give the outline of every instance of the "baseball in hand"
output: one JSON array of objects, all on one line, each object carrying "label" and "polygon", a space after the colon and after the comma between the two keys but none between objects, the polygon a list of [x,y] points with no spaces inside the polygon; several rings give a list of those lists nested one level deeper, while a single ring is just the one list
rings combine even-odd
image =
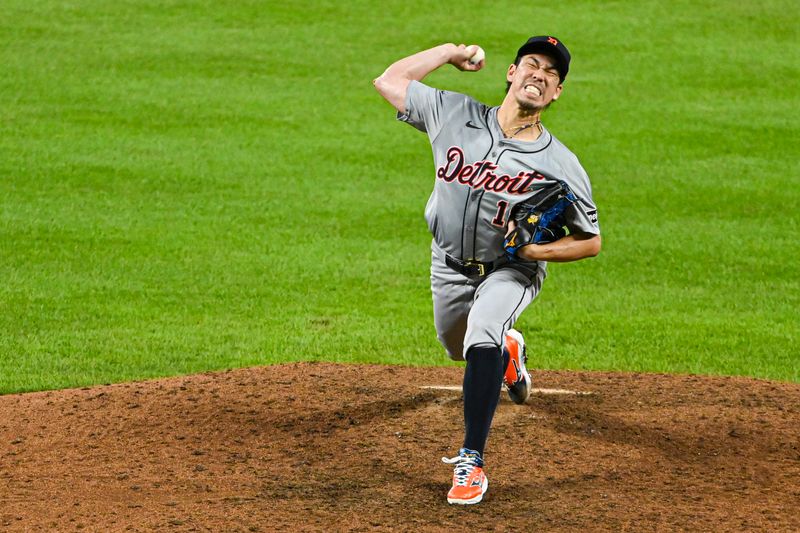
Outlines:
[{"label": "baseball in hand", "polygon": [[485,52],[480,46],[476,45],[471,45],[468,49],[475,49],[469,59],[470,64],[476,65],[482,61],[485,57]]}]

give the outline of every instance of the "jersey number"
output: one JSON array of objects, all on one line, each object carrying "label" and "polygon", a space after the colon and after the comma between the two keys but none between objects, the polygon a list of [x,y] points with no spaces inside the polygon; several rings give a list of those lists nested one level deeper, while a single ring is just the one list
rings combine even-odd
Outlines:
[{"label": "jersey number", "polygon": [[506,211],[508,206],[508,202],[504,200],[501,200],[497,202],[498,207],[497,214],[491,222],[494,225],[502,227],[504,226],[504,220]]}]

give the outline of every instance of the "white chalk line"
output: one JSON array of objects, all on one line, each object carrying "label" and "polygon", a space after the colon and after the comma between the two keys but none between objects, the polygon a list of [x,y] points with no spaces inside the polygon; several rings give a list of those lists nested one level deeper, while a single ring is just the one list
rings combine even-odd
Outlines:
[{"label": "white chalk line", "polygon": [[[553,395],[591,395],[595,393],[586,391],[578,391],[563,389],[539,388],[534,388],[531,390],[531,394]],[[438,385],[430,385],[428,386],[422,386],[419,388],[435,390],[462,391],[462,386]],[[507,388],[503,387],[503,391]]]}]

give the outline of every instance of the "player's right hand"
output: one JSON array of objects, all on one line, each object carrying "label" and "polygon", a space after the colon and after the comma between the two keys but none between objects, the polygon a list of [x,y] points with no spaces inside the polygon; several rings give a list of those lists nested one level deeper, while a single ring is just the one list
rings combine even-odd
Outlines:
[{"label": "player's right hand", "polygon": [[475,64],[471,63],[470,60],[476,52],[478,45],[472,45],[458,44],[453,50],[449,63],[463,71],[477,71],[482,69],[485,64],[485,58]]}]

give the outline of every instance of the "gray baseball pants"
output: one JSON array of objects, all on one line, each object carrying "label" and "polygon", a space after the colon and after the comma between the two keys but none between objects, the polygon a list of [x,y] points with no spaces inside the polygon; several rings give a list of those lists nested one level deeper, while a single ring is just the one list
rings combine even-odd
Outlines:
[{"label": "gray baseball pants", "polygon": [[435,326],[438,338],[452,360],[464,360],[468,349],[474,346],[484,345],[503,346],[506,332],[512,327],[521,314],[539,293],[543,280],[542,276],[531,277],[513,268],[501,267],[483,278],[463,276],[446,265],[444,252],[434,242],[432,246],[431,285]]}]

